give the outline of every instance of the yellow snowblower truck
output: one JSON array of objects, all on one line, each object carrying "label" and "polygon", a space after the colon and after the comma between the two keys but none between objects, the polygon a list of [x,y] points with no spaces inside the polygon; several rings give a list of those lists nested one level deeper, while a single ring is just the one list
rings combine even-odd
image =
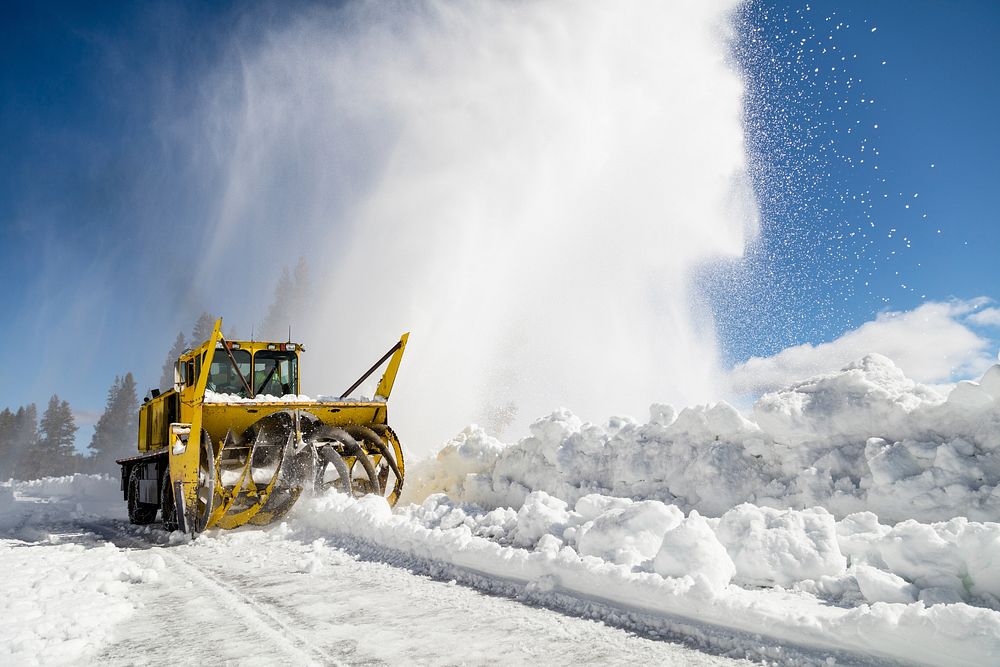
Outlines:
[{"label": "yellow snowblower truck", "polygon": [[[138,456],[118,460],[129,519],[134,524],[154,523],[159,510],[165,528],[195,534],[210,528],[232,528],[248,523],[262,526],[283,516],[307,487],[321,491],[333,487],[352,495],[378,493],[394,505],[402,490],[404,466],[400,441],[387,423],[386,406],[408,338],[407,333],[338,399],[312,401],[300,396],[299,359],[305,348],[295,343],[228,341],[221,335],[221,318],[209,339],[195,349],[186,351],[176,362],[174,388],[161,394],[154,389],[139,410]],[[352,392],[388,361],[372,400],[348,399]]]}]

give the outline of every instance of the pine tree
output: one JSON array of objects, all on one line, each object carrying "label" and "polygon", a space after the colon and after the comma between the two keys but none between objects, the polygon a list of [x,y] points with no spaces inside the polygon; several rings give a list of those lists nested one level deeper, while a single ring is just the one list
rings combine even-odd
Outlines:
[{"label": "pine tree", "polygon": [[19,479],[33,479],[37,477],[37,458],[35,451],[39,437],[37,421],[37,410],[35,404],[29,404],[28,406],[20,407],[14,417],[14,424],[11,441],[12,447],[11,457],[15,464],[12,472],[13,476]]},{"label": "pine tree", "polygon": [[74,472],[76,467],[74,442],[77,429],[73,415],[68,402],[60,399],[57,395],[53,395],[43,416],[40,425],[40,436],[34,449],[34,477],[68,474]]},{"label": "pine tree", "polygon": [[311,279],[308,265],[304,257],[300,257],[298,261],[293,274],[295,291],[297,303],[301,304],[308,295],[311,290]]},{"label": "pine tree", "polygon": [[130,372],[123,378],[117,377],[108,392],[108,397],[105,410],[97,422],[89,448],[92,452],[93,463],[96,472],[111,474],[115,473],[115,460],[134,453],[138,427],[137,422],[138,403],[134,378]]},{"label": "pine tree", "polygon": [[190,346],[194,347],[200,345],[210,338],[213,332],[216,318],[207,312],[203,312],[196,321],[191,337]]},{"label": "pine tree", "polygon": [[14,464],[18,461],[14,447],[15,415],[9,408],[5,408],[0,414],[0,480],[7,479],[13,475]]},{"label": "pine tree", "polygon": [[263,340],[284,340],[288,334],[288,329],[304,311],[303,306],[308,303],[311,289],[311,281],[307,264],[304,258],[300,258],[292,274],[285,266],[275,290],[274,298],[260,329]]},{"label": "pine tree", "polygon": [[187,346],[184,338],[183,333],[179,332],[175,341],[169,351],[163,366],[159,387],[161,391],[166,391],[174,387],[174,366],[179,356],[183,353]]},{"label": "pine tree", "polygon": [[261,340],[276,340],[283,339],[290,320],[290,303],[294,295],[294,285],[288,267],[283,267],[282,273],[275,290],[274,298],[261,325]]}]

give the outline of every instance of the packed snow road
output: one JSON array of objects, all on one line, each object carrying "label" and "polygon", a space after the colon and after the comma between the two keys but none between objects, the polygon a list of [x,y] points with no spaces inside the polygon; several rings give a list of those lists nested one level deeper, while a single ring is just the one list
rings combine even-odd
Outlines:
[{"label": "packed snow road", "polygon": [[159,530],[132,527],[113,508],[83,493],[81,497],[44,497],[46,489],[38,488],[39,497],[21,496],[0,515],[0,564],[8,574],[0,588],[5,620],[0,629],[0,659],[5,664],[52,664],[171,665],[216,662],[245,665],[300,664],[539,664],[649,664],[720,665],[740,662],[577,616],[561,613],[506,596],[486,594],[468,586],[376,560],[372,553],[344,548],[321,539],[301,539],[286,527],[213,533],[190,542]]},{"label": "packed snow road", "polygon": [[152,548],[165,562],[161,579],[142,594],[146,613],[136,614],[136,622],[118,629],[112,642],[96,656],[97,663],[135,664],[138,655],[152,664],[177,665],[193,657],[245,664],[379,664],[403,662],[413,664],[610,663],[719,665],[734,662],[673,644],[644,638],[596,622],[572,617],[408,572],[404,569],[363,559],[339,548],[321,543],[310,544],[255,529],[198,539],[196,543]]}]

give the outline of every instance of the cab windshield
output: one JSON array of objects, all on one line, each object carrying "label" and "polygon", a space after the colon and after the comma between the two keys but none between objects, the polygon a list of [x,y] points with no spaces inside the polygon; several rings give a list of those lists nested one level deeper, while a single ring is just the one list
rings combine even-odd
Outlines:
[{"label": "cab windshield", "polygon": [[253,370],[254,388],[256,395],[267,395],[279,397],[288,394],[294,394],[298,392],[297,358],[295,352],[262,350],[257,352],[254,356]]},{"label": "cab windshield", "polygon": [[212,361],[206,388],[217,393],[234,394],[248,398],[245,383],[239,376],[242,374],[244,379],[249,384],[251,361],[251,356],[248,351],[237,349],[230,350],[239,369],[238,374],[224,349],[216,349]]}]

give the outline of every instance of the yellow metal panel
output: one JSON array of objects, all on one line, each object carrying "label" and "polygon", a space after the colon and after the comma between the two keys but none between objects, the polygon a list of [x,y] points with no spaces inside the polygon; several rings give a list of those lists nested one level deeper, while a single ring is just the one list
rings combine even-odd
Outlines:
[{"label": "yellow metal panel", "polygon": [[390,359],[388,365],[376,391],[376,397],[387,400],[391,392],[408,339],[409,331],[401,336],[399,347]]},{"label": "yellow metal panel", "polygon": [[220,443],[229,430],[236,437],[240,437],[246,429],[262,418],[277,412],[289,410],[299,410],[313,415],[326,424],[331,425],[385,423],[385,405],[379,402],[364,403],[352,402],[320,403],[311,402],[305,403],[278,402],[252,403],[204,403],[202,407],[202,426],[210,435],[214,443]]},{"label": "yellow metal panel", "polygon": [[148,448],[153,449],[163,447],[166,443],[165,433],[166,427],[165,422],[166,400],[162,398],[158,398],[151,402],[149,407],[150,417],[149,422],[150,426],[148,438]]},{"label": "yellow metal panel", "polygon": [[188,515],[188,521],[196,521],[199,464],[200,460],[202,427],[202,406],[211,363],[200,363],[201,358],[213,353],[219,340],[222,319],[216,321],[211,338],[184,358],[199,360],[199,369],[194,386],[185,386],[181,393],[179,422],[190,424],[190,433],[187,439],[187,447],[177,448],[171,443],[169,452],[169,468],[172,483],[181,482],[184,502]]},{"label": "yellow metal panel", "polygon": [[138,447],[139,451],[146,451],[149,447],[148,442],[150,406],[148,404],[141,407],[139,415],[138,440]]}]

